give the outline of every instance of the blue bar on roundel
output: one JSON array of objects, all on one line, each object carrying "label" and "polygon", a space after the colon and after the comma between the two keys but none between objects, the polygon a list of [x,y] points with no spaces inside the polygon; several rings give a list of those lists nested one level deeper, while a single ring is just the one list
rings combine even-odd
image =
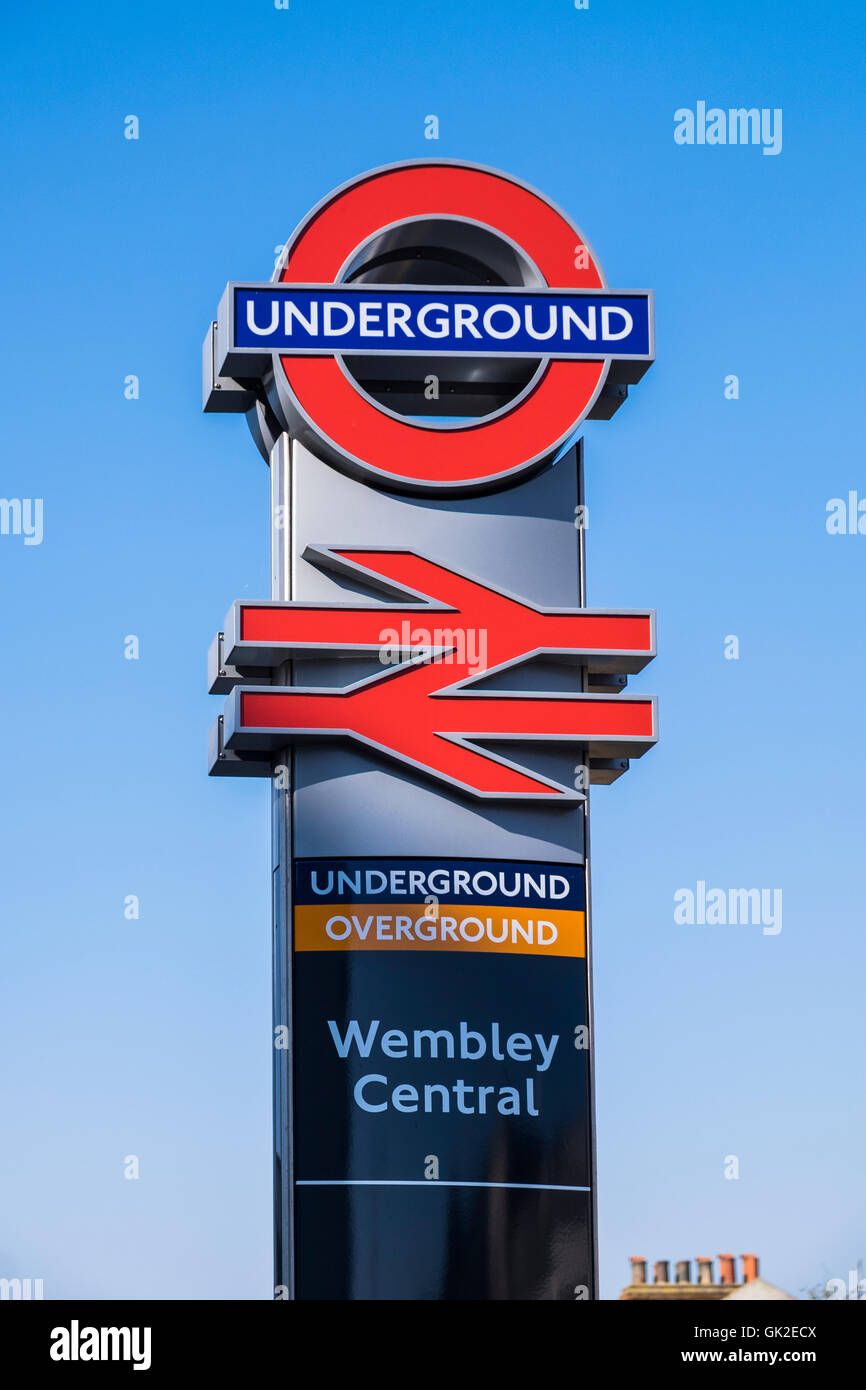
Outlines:
[{"label": "blue bar on roundel", "polygon": [[306,354],[361,353],[512,355],[594,359],[650,358],[652,354],[651,296],[644,292],[550,290],[531,292],[502,287],[493,292],[470,289],[268,285],[234,287],[234,350]]}]

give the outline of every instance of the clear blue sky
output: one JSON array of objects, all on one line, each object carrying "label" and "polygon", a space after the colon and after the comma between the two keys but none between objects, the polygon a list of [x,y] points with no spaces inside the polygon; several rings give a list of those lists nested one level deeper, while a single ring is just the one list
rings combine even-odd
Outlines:
[{"label": "clear blue sky", "polygon": [[[312,204],[341,181],[383,162],[438,154],[492,164],[535,184],[572,214],[598,253],[612,285],[656,288],[658,361],[615,420],[586,428],[591,603],[658,608],[660,656],[633,687],[660,695],[661,744],[592,803],[602,1292],[616,1296],[634,1252],[653,1259],[756,1250],[767,1277],[793,1292],[846,1271],[866,1249],[863,984],[864,536],[828,536],[826,501],[866,487],[858,316],[863,300],[863,6],[593,0],[584,12],[567,0],[443,0],[435,5],[292,2],[71,5],[50,2],[6,14],[3,48],[3,496],[44,498],[44,543],[0,536],[3,624],[0,1275],[44,1278],[46,1296],[268,1298],[272,1286],[268,795],[264,784],[206,780],[206,736],[220,703],[205,694],[205,650],[231,600],[267,596],[267,475],[241,419],[200,415],[200,341],[227,278],[267,279],[274,251]],[[783,152],[674,144],[674,110],[696,104],[783,108]],[[676,926],[672,895],[702,879],[712,886],[782,888],[784,928]],[[126,115],[140,117],[140,141],[122,138]],[[423,139],[426,115],[440,117],[439,143]],[[740,376],[740,400],[723,398],[726,374]],[[140,637],[140,661],[124,660],[126,635]],[[140,376],[140,400],[123,399],[128,373]],[[740,637],[740,660],[723,659],[726,635]],[[124,919],[126,895],[140,896],[140,920]],[[140,1157],[140,1180],[123,1179],[128,1154]],[[728,1154],[739,1156],[740,1180],[723,1178]]]}]

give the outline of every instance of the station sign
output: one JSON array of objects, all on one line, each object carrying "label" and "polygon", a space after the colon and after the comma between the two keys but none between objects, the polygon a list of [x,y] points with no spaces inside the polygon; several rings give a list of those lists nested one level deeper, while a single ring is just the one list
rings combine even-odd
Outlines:
[{"label": "station sign", "polygon": [[230,282],[204,343],[204,409],[244,414],[271,474],[271,598],[235,601],[210,649],[210,689],[226,698],[211,735],[209,770],[216,776],[267,777],[272,785],[276,1297],[308,1299],[591,1299],[597,1296],[588,807],[590,783],[611,783],[658,739],[656,699],[625,688],[656,654],[654,613],[587,606],[581,422],[613,417],[654,359],[653,306],[649,290],[611,290],[585,237],[564,213],[517,179],[473,165],[434,159],[375,169],[332,193],[300,223],[269,282]]}]

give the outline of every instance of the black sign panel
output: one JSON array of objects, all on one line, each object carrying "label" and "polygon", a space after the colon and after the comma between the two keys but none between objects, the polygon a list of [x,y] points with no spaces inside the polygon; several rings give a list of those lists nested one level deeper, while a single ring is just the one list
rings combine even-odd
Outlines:
[{"label": "black sign panel", "polygon": [[298,1298],[487,1299],[591,1297],[592,1177],[584,868],[578,866],[488,860],[296,860],[294,879],[294,1155]]}]

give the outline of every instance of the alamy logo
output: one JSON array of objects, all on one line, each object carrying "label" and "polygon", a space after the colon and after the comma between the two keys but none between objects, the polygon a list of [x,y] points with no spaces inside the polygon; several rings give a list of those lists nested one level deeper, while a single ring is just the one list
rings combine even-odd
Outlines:
[{"label": "alamy logo", "polygon": [[847,499],[839,498],[830,498],[826,504],[827,515],[825,524],[827,533],[831,535],[866,535],[866,498],[860,498],[856,490],[848,490]]},{"label": "alamy logo", "polygon": [[0,1282],[0,1300],[7,1301],[43,1300],[43,1279],[19,1278],[11,1278],[1,1277]]},{"label": "alamy logo", "polygon": [[483,628],[420,628],[404,619],[399,629],[384,629],[380,635],[382,646],[379,657],[382,665],[399,665],[404,661],[406,652],[416,648],[428,648],[437,653],[432,660],[437,664],[450,664],[465,667],[470,674],[477,674],[486,670],[488,666],[487,651],[487,631]]},{"label": "alamy logo", "polygon": [[151,1327],[102,1327],[88,1326],[80,1327],[78,1319],[73,1319],[69,1327],[57,1326],[51,1332],[50,1358],[56,1361],[122,1361],[133,1363],[133,1370],[148,1370],[151,1365]]},{"label": "alamy logo", "polygon": [[680,108],[674,112],[675,125],[674,140],[679,145],[756,145],[761,144],[763,155],[778,155],[782,149],[782,108],[708,108],[706,101],[697,101],[695,112],[688,108]]},{"label": "alamy logo", "polygon": [[41,545],[43,538],[43,498],[0,498],[0,535],[23,535],[25,545]]},{"label": "alamy logo", "polygon": [[684,925],[761,925],[764,935],[776,935],[782,930],[782,889],[753,888],[707,889],[706,881],[698,880],[695,891],[687,888],[678,889],[674,894],[674,922]]}]

